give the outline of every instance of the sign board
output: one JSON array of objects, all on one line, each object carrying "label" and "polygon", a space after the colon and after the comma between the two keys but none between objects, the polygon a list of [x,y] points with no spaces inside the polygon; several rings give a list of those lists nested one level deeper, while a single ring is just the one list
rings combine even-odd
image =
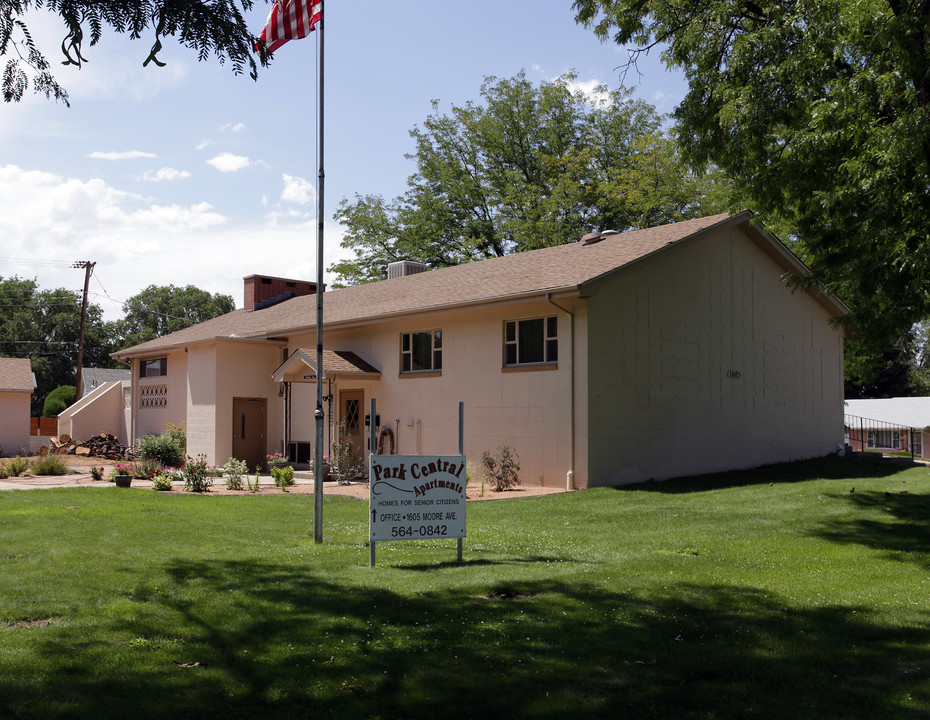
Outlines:
[{"label": "sign board", "polygon": [[370,476],[369,538],[371,542],[411,539],[462,538],[466,536],[466,458],[460,455],[444,456],[404,455],[372,455],[370,457]]}]

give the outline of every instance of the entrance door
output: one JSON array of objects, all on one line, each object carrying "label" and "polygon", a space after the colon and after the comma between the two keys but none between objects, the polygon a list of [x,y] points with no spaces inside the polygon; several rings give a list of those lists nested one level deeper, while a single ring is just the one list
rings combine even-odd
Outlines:
[{"label": "entrance door", "polygon": [[364,444],[363,416],[362,411],[364,400],[364,390],[349,390],[340,392],[340,423],[345,422],[345,432],[347,439],[351,442],[352,456],[351,461],[360,471],[364,470],[362,463]]},{"label": "entrance door", "polygon": [[232,428],[233,438],[232,447],[233,457],[246,462],[250,470],[260,465],[264,466],[266,458],[266,406],[267,400],[263,398],[233,398],[233,419]]}]

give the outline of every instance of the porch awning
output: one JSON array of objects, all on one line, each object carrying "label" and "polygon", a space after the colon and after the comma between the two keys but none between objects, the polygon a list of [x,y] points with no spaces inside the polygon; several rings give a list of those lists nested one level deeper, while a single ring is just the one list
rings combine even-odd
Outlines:
[{"label": "porch awning", "polygon": [[[351,351],[324,350],[322,379],[341,376],[350,376],[362,379],[380,379],[381,371]],[[316,350],[297,348],[285,362],[274,371],[272,378],[275,382],[316,382],[317,374]]]}]

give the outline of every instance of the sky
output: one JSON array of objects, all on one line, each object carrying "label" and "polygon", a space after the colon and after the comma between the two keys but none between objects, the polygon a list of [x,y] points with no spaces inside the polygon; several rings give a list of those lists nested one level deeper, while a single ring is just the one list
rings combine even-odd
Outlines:
[{"label": "sky", "polygon": [[[66,32],[58,16],[43,10],[26,16],[32,34],[70,95],[71,108],[29,92],[21,104],[0,103],[0,275],[35,279],[41,289],[83,290],[84,271],[70,266],[79,261],[95,262],[88,298],[102,308],[107,321],[121,317],[121,303],[150,285],[196,286],[209,292],[230,294],[241,308],[244,277],[254,274],[315,281],[318,174],[317,34],[283,45],[256,82],[212,58],[199,63],[195,53],[168,37],[159,56],[166,67],[142,66],[154,39],[154,31],[136,41],[110,32],[94,47],[85,42],[81,54],[89,61],[80,68],[61,65],[60,44]],[[408,132],[427,118],[436,99],[442,112],[478,99],[484,77],[510,78],[522,70],[534,85],[574,70],[582,87],[619,88],[626,49],[601,41],[575,22],[570,0],[472,0],[467,4],[430,0],[327,0],[325,7],[324,268],[352,253],[340,247],[343,230],[332,218],[341,199],[378,194],[389,200],[402,194],[415,167],[405,156],[414,149]],[[624,84],[663,113],[671,113],[687,91],[683,76],[666,71],[656,53],[639,62],[639,74],[627,73]],[[256,35],[262,30],[270,6],[258,0],[248,17]]]}]

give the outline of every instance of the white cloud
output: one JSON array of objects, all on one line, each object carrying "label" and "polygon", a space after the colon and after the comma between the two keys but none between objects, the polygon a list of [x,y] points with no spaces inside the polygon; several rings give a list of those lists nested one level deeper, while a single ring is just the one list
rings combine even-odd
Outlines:
[{"label": "white cloud", "polygon": [[155,158],[158,156],[148,152],[136,150],[130,151],[113,151],[105,152],[97,151],[89,153],[88,156],[95,159],[112,160],[128,160],[146,158]]},{"label": "white cloud", "polygon": [[235,172],[243,169],[249,167],[252,163],[248,157],[235,155],[228,152],[224,152],[206,161],[210,165],[221,172]]},{"label": "white cloud", "polygon": [[316,193],[315,188],[312,183],[304,178],[283,174],[282,177],[284,183],[284,187],[281,194],[281,201],[303,205],[310,203],[316,198]]},{"label": "white cloud", "polygon": [[[232,222],[223,211],[194,197],[189,204],[168,203],[121,190],[100,179],[86,181],[40,171],[26,170],[14,165],[0,165],[0,237],[4,238],[0,258],[0,277],[35,277],[41,289],[64,287],[77,291],[83,287],[83,272],[49,265],[48,260],[69,263],[83,258],[96,263],[92,285],[93,301],[100,305],[109,321],[121,315],[121,303],[149,285],[194,285],[210,292],[230,294],[242,306],[242,277],[257,273],[309,280],[316,280],[316,220],[313,214],[294,209],[251,220]],[[339,246],[344,229],[328,222],[324,227],[326,266],[352,254]]]},{"label": "white cloud", "polygon": [[570,92],[581,92],[589,103],[595,107],[602,107],[611,105],[612,101],[608,89],[602,81],[595,79],[582,81],[578,80],[568,82],[567,86]]},{"label": "white cloud", "polygon": [[226,123],[221,126],[221,130],[236,133],[244,131],[246,128],[245,124],[240,122],[241,123]]},{"label": "white cloud", "polygon": [[162,181],[169,181],[185,179],[191,176],[191,172],[184,170],[179,170],[169,167],[165,167],[153,172],[148,170],[143,176],[144,180],[157,182]]}]

